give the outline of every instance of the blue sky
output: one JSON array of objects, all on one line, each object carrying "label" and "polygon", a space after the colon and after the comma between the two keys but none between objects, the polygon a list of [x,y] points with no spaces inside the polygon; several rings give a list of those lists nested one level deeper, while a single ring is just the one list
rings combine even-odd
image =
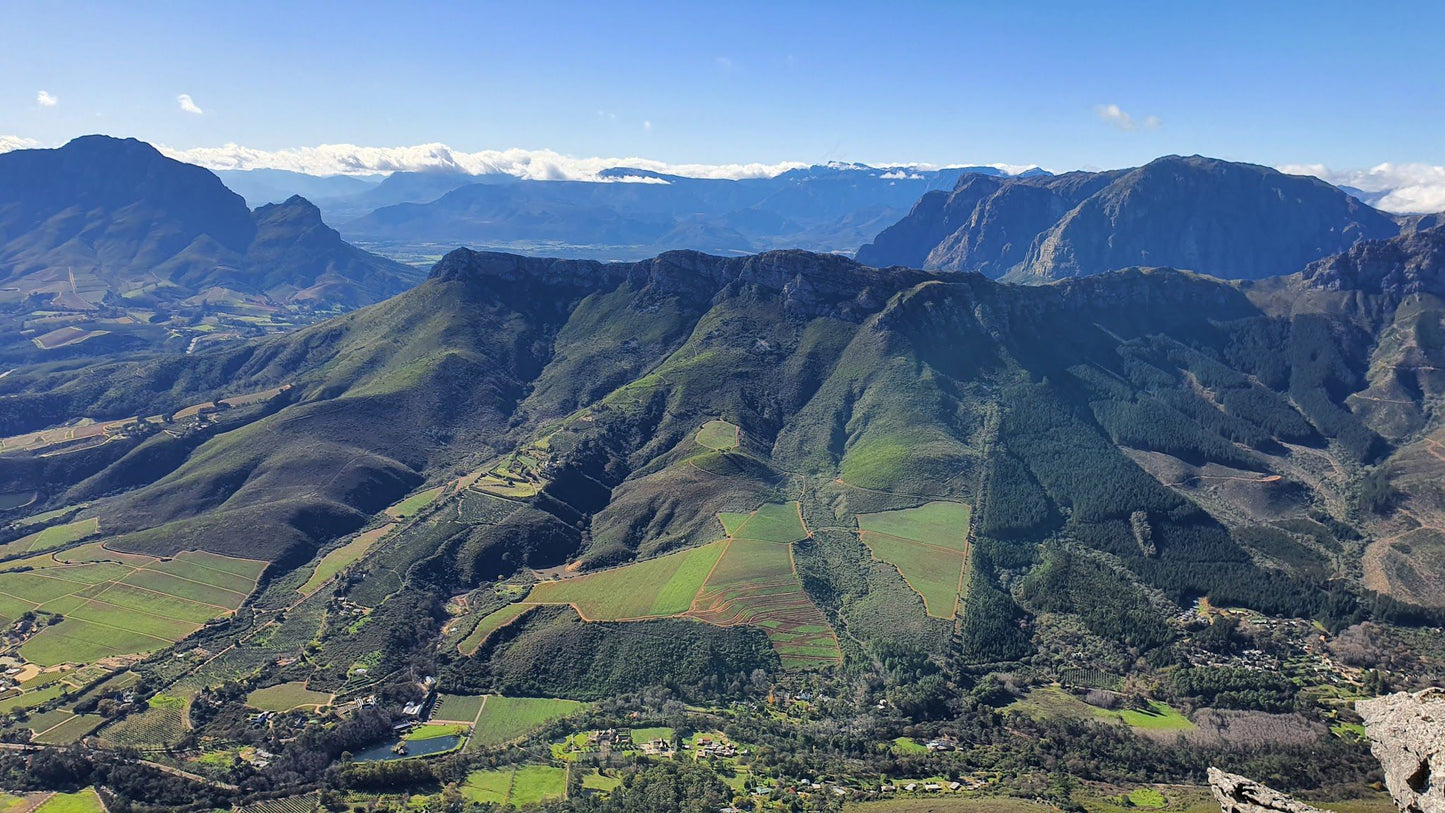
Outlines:
[{"label": "blue sky", "polygon": [[[1078,2],[1056,3],[466,3],[43,3],[9,3],[0,30],[0,133],[52,146],[87,131],[131,135],[180,149],[238,144],[264,151],[337,142],[389,147],[442,141],[456,150],[543,148],[578,156],[643,156],[669,162],[1001,162],[1063,169],[1129,166],[1165,153],[1198,153],[1262,163],[1366,167],[1385,162],[1445,165],[1445,74],[1439,59],[1445,4]],[[181,93],[201,112],[182,110]]]}]

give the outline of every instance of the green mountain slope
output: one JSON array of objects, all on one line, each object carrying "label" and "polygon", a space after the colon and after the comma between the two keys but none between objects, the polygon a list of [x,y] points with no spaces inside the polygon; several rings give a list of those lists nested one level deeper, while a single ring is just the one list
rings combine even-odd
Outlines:
[{"label": "green mountain slope", "polygon": [[[547,260],[456,250],[414,291],[288,335],[196,356],[24,370],[0,380],[5,435],[36,431],[47,414],[174,417],[100,437],[0,453],[4,492],[39,494],[23,513],[83,504],[112,549],[162,555],[193,548],[270,561],[273,583],[306,582],[312,560],[423,484],[442,488],[323,590],[372,610],[365,628],[324,645],[317,680],[339,687],[361,651],[400,665],[442,624],[438,601],[464,593],[478,598],[467,619],[529,596],[534,581],[618,567],[677,550],[723,540],[728,546],[714,571],[668,588],[668,617],[597,619],[555,606],[508,617],[466,655],[441,655],[447,682],[473,690],[536,691],[591,699],[646,672],[666,681],[857,663],[980,665],[1049,652],[1057,615],[1079,618],[1102,640],[1166,662],[1177,634],[1167,621],[1197,599],[1340,626],[1362,619],[1427,619],[1436,561],[1362,543],[1379,529],[1409,522],[1361,490],[1394,487],[1389,473],[1434,424],[1428,385],[1415,372],[1438,351],[1435,294],[1380,278],[1393,262],[1340,259],[1279,282],[1239,285],[1167,269],[1131,270],[1038,287],[1005,286],[979,276],[871,269],[842,258],[787,251],[730,260],[681,251],[632,265]],[[867,541],[857,518],[943,500],[968,505],[957,524]],[[1424,232],[1356,248],[1363,258],[1407,256],[1430,268],[1438,235]],[[750,539],[743,517],[757,510],[774,526],[795,511],[805,538]],[[738,427],[736,448],[698,440],[703,425],[722,419]],[[192,418],[183,407],[243,393],[270,393]],[[1124,609],[1086,605],[1102,579]],[[1039,586],[1064,584],[1069,600],[1042,599]],[[661,646],[660,640],[693,640],[699,648]],[[943,593],[958,582],[956,614]],[[524,664],[569,663],[537,673]]]}]

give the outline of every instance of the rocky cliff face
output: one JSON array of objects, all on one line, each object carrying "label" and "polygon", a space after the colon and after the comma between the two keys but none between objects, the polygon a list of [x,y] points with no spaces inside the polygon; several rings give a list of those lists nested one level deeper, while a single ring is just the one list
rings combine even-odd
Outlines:
[{"label": "rocky cliff face", "polygon": [[1286,795],[1245,777],[1230,773],[1211,767],[1208,772],[1208,780],[1212,793],[1221,806],[1222,813],[1326,813],[1319,809],[1298,801]]},{"label": "rocky cliff face", "polygon": [[1445,813],[1445,690],[1435,688],[1413,693],[1400,693],[1359,701],[1356,707],[1363,718],[1373,753],[1383,766],[1387,786],[1394,800],[1403,813]]},{"label": "rocky cliff face", "polygon": [[933,193],[921,200],[907,217],[858,251],[859,261],[875,265],[918,265],[934,271],[976,271],[995,278],[1034,282],[1094,274],[1131,266],[1170,266],[1232,279],[1250,279],[1294,273],[1312,261],[1346,250],[1361,240],[1392,237],[1400,232],[1399,222],[1318,179],[1284,174],[1266,167],[1205,158],[1168,156],[1136,169],[1098,173],[1075,173],[1049,178],[963,178],[949,196]]},{"label": "rocky cliff face", "polygon": [[[1363,719],[1373,755],[1381,762],[1387,787],[1402,813],[1445,813],[1445,689],[1432,688],[1413,693],[1400,693],[1358,701],[1355,707]],[[1208,772],[1209,785],[1224,813],[1323,813],[1317,809],[1252,780],[1211,767]]]}]

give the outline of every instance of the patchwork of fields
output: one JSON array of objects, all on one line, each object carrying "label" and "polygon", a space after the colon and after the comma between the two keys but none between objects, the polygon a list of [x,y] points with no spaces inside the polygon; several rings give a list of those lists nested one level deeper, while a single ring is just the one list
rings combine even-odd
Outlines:
[{"label": "patchwork of fields", "polygon": [[757,626],[766,632],[787,669],[805,669],[841,662],[841,653],[830,625],[802,589],[792,560],[791,543],[808,537],[797,503],[768,503],[749,513],[723,513],[718,515],[728,539],[587,575],[537,583],[525,600],[485,617],[458,648],[472,652],[496,629],[515,619],[528,604],[570,604],[584,621],[623,621],[682,616],[721,626]]},{"label": "patchwork of fields", "polygon": [[98,518],[90,518],[49,527],[0,546],[0,557],[8,557],[22,555],[26,553],[37,553],[62,547],[98,533],[100,528]]},{"label": "patchwork of fields", "polygon": [[967,554],[967,536],[970,511],[966,504],[939,501],[908,509],[858,515],[860,537],[876,559],[894,566],[913,590],[922,598],[928,615],[949,620],[955,617]]},{"label": "patchwork of fields", "polygon": [[0,573],[0,622],[11,624],[27,611],[61,616],[21,645],[20,654],[27,660],[43,667],[67,662],[88,663],[110,656],[152,652],[182,639],[210,620],[234,612],[254,589],[266,563],[188,550],[167,559],[114,552],[95,542],[52,555],[38,555],[6,563],[10,569]]},{"label": "patchwork of fields", "polygon": [[727,543],[727,549],[694,601],[690,616],[720,626],[749,625],[765,630],[786,669],[807,669],[841,662],[841,654],[835,637],[825,618],[804,592],[795,572],[790,545],[756,539],[734,538]]}]

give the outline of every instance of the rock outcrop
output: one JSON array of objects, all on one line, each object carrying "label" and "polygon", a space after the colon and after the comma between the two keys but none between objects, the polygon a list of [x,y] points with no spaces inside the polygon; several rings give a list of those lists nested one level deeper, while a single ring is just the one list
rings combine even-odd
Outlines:
[{"label": "rock outcrop", "polygon": [[1242,776],[1225,772],[1212,766],[1207,773],[1210,788],[1221,807],[1223,813],[1327,813],[1259,783]]},{"label": "rock outcrop", "polygon": [[1445,690],[1433,688],[1414,693],[1399,693],[1361,701],[1355,705],[1364,720],[1366,732],[1372,743],[1372,752],[1383,766],[1387,788],[1403,813],[1445,813]]}]

